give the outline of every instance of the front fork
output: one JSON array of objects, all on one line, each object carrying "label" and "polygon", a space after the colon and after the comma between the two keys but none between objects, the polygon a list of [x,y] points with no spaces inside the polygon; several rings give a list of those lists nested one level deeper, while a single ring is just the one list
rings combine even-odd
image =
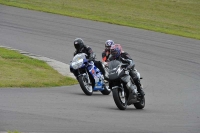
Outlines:
[{"label": "front fork", "polygon": [[86,68],[84,73],[79,72],[81,71],[79,70],[77,71],[78,75],[77,77],[83,76],[87,81],[88,84],[92,84],[91,83],[88,72],[87,73],[87,69]]},{"label": "front fork", "polygon": [[92,84],[91,83],[88,72],[86,71],[87,72],[82,75],[87,79],[88,83],[88,84]]},{"label": "front fork", "polygon": [[121,88],[121,97],[124,98],[125,97],[124,88],[123,87],[115,86],[111,88],[113,89],[111,90],[119,88],[120,90]]}]

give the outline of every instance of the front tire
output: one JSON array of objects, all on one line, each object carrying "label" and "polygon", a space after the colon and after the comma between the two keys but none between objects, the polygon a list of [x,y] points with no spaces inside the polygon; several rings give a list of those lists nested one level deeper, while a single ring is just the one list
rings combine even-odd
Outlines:
[{"label": "front tire", "polygon": [[79,76],[81,77],[78,77],[78,81],[80,85],[81,88],[85,94],[89,96],[93,94],[93,91],[92,84],[89,84],[89,82],[87,78],[83,76]]},{"label": "front tire", "polygon": [[109,95],[111,93],[111,89],[109,89],[108,83],[105,83],[104,88],[104,90],[100,92],[104,95]]},{"label": "front tire", "polygon": [[113,98],[117,107],[121,110],[125,110],[127,107],[127,100],[125,90],[124,93],[125,93],[123,98],[122,96],[122,90],[119,88],[114,89],[112,90],[113,96]]}]

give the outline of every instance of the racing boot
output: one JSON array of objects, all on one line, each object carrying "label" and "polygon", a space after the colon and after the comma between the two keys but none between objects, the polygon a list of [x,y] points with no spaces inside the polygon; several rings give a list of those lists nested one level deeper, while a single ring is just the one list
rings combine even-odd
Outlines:
[{"label": "racing boot", "polygon": [[137,87],[135,85],[131,85],[130,88],[132,91],[134,96],[135,95],[136,97],[137,93]]},{"label": "racing boot", "polygon": [[140,94],[142,98],[143,98],[145,94],[141,85],[139,88],[138,86],[138,91]]},{"label": "racing boot", "polygon": [[143,88],[141,84],[139,79],[137,79],[134,81],[137,87],[137,89],[139,93],[141,96],[142,97],[144,97],[145,93],[144,94]]}]

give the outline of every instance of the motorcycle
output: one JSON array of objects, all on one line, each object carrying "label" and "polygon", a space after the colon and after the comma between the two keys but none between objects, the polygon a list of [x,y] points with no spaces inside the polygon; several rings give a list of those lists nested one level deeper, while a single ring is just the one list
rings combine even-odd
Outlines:
[{"label": "motorcycle", "polygon": [[83,92],[87,95],[92,95],[93,93],[93,91],[99,91],[104,95],[109,95],[111,91],[106,83],[105,84],[104,77],[98,68],[95,66],[93,61],[89,61],[86,57],[88,56],[84,53],[80,53],[76,55],[75,55],[71,63],[70,64],[70,69],[73,69],[77,75],[76,76],[81,88],[82,88]]},{"label": "motorcycle", "polygon": [[[141,97],[141,96],[137,91],[137,87],[129,74],[129,70],[126,69],[127,64],[124,64],[119,61],[115,60],[108,62],[109,76],[108,74],[109,78],[110,87],[112,91],[114,101],[117,107],[121,110],[125,110],[127,107],[128,106],[133,104],[134,105],[136,109],[143,109],[145,106],[145,97]],[[138,76],[140,76],[139,72],[138,71]],[[129,90],[130,86],[132,86],[131,89],[130,88]]]}]

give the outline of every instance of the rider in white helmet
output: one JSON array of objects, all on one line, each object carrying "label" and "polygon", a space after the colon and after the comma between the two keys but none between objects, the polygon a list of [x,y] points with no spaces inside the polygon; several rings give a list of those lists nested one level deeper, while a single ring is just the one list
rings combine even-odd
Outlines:
[{"label": "rider in white helmet", "polygon": [[110,49],[113,44],[114,46],[114,41],[112,40],[107,40],[105,43],[105,49],[102,53],[102,60],[103,62],[107,62],[108,57],[109,59],[110,53]]}]

